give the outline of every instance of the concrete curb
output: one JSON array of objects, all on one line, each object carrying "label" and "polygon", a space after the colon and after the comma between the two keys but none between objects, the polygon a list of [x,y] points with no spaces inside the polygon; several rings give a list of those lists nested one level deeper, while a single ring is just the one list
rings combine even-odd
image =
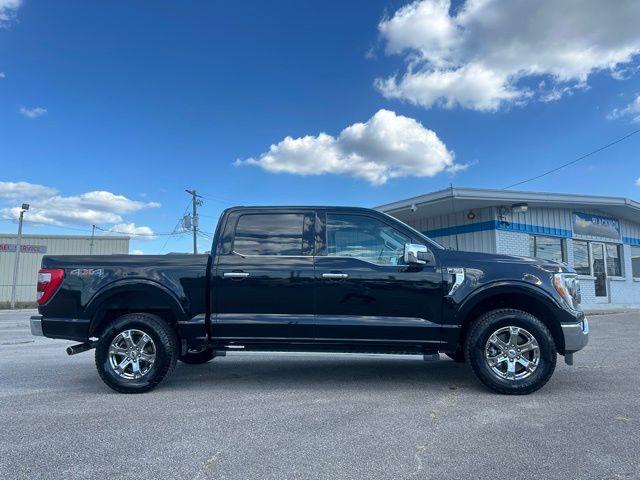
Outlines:
[{"label": "concrete curb", "polygon": [[627,313],[636,313],[640,314],[640,308],[609,308],[607,309],[600,309],[584,310],[585,315],[593,316],[598,315],[605,315]]}]

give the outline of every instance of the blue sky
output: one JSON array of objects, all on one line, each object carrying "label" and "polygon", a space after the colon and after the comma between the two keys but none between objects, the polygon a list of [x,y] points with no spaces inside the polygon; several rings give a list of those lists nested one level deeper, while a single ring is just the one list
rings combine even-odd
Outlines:
[{"label": "blue sky", "polygon": [[[617,13],[587,0],[579,10],[550,1],[538,2],[535,13],[512,11],[527,2],[489,0],[495,14],[489,18],[481,2],[424,1],[302,2],[285,1],[203,2],[148,1],[126,2],[57,2],[0,0],[0,187],[0,231],[15,231],[15,207],[26,199],[36,206],[26,232],[79,233],[92,225],[141,233],[170,233],[189,203],[184,188],[195,188],[204,195],[200,228],[211,233],[221,209],[234,204],[338,204],[372,206],[454,185],[484,188],[501,188],[564,163],[640,127],[640,33],[635,25],[638,2],[619,2]],[[620,195],[640,200],[640,134],[565,170],[520,187],[528,190]],[[134,237],[131,248],[149,253],[190,250],[189,235]],[[510,40],[521,49],[505,53],[502,46]],[[519,17],[530,19],[526,29],[513,27]],[[208,250],[210,241],[202,237],[199,248]],[[410,146],[401,152],[394,150],[399,142]],[[553,22],[557,16],[564,20],[561,30]],[[309,176],[320,168],[327,173]]]}]

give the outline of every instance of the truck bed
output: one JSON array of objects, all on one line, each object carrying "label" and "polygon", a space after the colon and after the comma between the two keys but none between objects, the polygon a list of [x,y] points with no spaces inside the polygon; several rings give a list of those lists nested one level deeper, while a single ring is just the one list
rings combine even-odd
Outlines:
[{"label": "truck bed", "polygon": [[[112,308],[121,304],[123,310],[136,309],[135,297],[144,298],[145,289],[165,292],[167,297],[164,301],[172,301],[172,308],[181,322],[206,312],[207,263],[210,255],[141,255],[45,256],[42,261],[42,269],[64,269],[64,278],[54,301],[39,307],[40,314],[49,318],[59,318],[67,320],[78,320],[85,324],[89,335],[94,333],[89,321],[96,318],[96,309],[107,300]],[[153,307],[153,301],[160,302],[150,294],[145,304],[145,311]]]}]

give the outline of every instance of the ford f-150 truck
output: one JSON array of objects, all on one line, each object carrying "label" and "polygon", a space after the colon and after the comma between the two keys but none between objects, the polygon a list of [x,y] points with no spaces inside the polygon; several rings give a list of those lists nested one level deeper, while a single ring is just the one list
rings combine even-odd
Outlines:
[{"label": "ford f-150 truck", "polygon": [[383,213],[363,208],[337,207],[234,207],[222,212],[209,255],[105,256],[44,256],[38,278],[39,315],[30,318],[32,334],[81,342],[66,349],[70,355],[95,348],[95,363],[100,376],[108,386],[124,394],[150,391],[172,372],[178,359],[188,364],[200,364],[231,351],[293,351],[416,354],[432,360],[441,352],[459,362],[466,362],[484,385],[501,394],[526,394],[541,388],[553,374],[558,353],[571,365],[574,353],[588,344],[588,322],[580,308],[580,293],[576,273],[564,265],[540,259],[448,250],[416,230]]}]

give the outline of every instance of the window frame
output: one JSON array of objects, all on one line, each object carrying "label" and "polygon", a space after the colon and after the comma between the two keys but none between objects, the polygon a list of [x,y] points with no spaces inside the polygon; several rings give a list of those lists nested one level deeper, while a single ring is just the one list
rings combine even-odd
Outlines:
[{"label": "window frame", "polygon": [[531,249],[531,239],[533,239],[533,252],[531,252],[533,257],[542,259],[550,261],[555,261],[557,260],[547,259],[537,256],[537,238],[545,238],[556,239],[560,241],[561,257],[560,263],[568,264],[568,253],[567,255],[566,239],[562,237],[550,235],[529,234],[530,239],[529,242],[529,246]]},{"label": "window frame", "polygon": [[403,263],[397,264],[381,264],[370,260],[369,258],[349,255],[330,255],[328,252],[329,240],[328,235],[329,231],[328,224],[328,216],[330,215],[348,217],[355,217],[353,216],[362,217],[371,220],[376,221],[380,224],[384,225],[394,230],[399,234],[406,238],[410,243],[413,242],[412,237],[396,227],[381,219],[374,216],[358,213],[360,212],[339,212],[327,211],[325,217],[325,230],[324,241],[326,248],[325,256],[329,258],[343,258],[356,259],[374,265],[381,267],[407,267],[407,265]]},{"label": "window frame", "polygon": [[630,256],[631,264],[631,276],[632,280],[639,281],[640,281],[640,269],[638,272],[638,276],[634,276],[633,263],[633,257],[634,259],[633,250],[634,248],[638,249],[638,256],[640,259],[640,244],[638,245],[630,245],[630,252],[631,258]]},{"label": "window frame", "polygon": [[[297,209],[293,210],[265,210],[243,211],[238,214],[234,220],[231,230],[232,240],[230,247],[230,254],[251,258],[261,257],[278,258],[313,258],[315,255],[315,247],[313,235],[315,231],[316,216],[313,210]],[[257,254],[252,254],[239,252],[235,249],[237,228],[241,218],[245,216],[273,216],[276,215],[302,215],[301,236],[301,255]],[[306,216],[310,218],[312,223],[311,227],[307,233],[310,237],[305,239],[305,233],[304,224]],[[305,243],[307,248],[305,250]]]},{"label": "window frame", "polygon": [[404,228],[402,224],[396,224],[393,218],[385,214],[377,215],[362,211],[323,209],[316,212],[316,256],[331,258],[345,258],[358,260],[380,268],[400,268],[404,269],[412,267],[411,265],[400,264],[396,265],[386,265],[372,262],[368,259],[351,256],[346,256],[328,255],[327,219],[327,215],[360,216],[377,221],[395,230],[410,240],[410,242],[426,246],[433,256],[435,260],[435,265],[428,265],[434,267],[438,264],[438,259],[437,248],[424,238],[418,237],[411,230]]},{"label": "window frame", "polygon": [[[624,264],[624,253],[623,244],[619,243],[611,242],[598,242],[604,244],[605,256],[605,267],[606,273],[608,278],[617,279],[626,279]],[[617,248],[618,255],[618,259],[620,266],[620,275],[609,275],[608,268],[608,259],[609,261],[608,246],[611,245]]]},{"label": "window frame", "polygon": [[[593,244],[601,244],[604,248],[604,256],[606,277],[616,280],[627,279],[627,273],[625,269],[624,254],[624,243],[609,242],[598,240],[590,240],[579,238],[572,238],[572,248],[574,248],[574,259],[572,267],[575,269],[575,242],[587,243],[587,248],[589,260],[589,274],[585,274],[577,273],[581,277],[594,278],[593,265]],[[621,275],[610,275],[607,270],[609,257],[607,249],[608,244],[617,247]],[[640,277],[633,277],[633,272],[631,277],[640,279]]]},{"label": "window frame", "polygon": [[591,246],[591,242],[587,240],[577,239],[572,239],[572,248],[574,253],[573,258],[573,268],[576,269],[575,260],[575,246],[576,242],[579,242],[585,244],[587,252],[587,261],[588,273],[577,273],[581,277],[593,277],[592,255]]}]

